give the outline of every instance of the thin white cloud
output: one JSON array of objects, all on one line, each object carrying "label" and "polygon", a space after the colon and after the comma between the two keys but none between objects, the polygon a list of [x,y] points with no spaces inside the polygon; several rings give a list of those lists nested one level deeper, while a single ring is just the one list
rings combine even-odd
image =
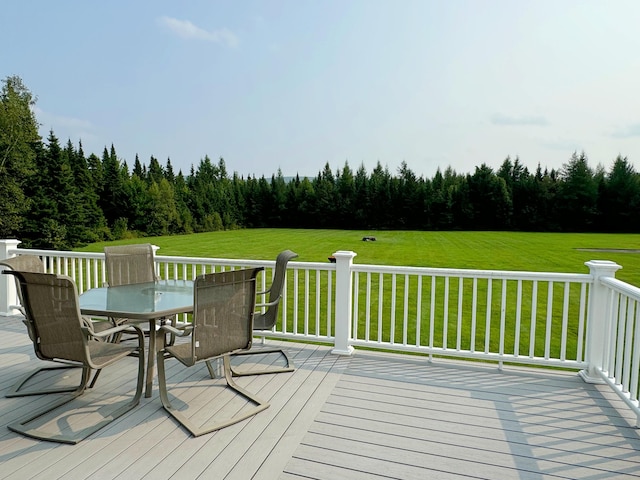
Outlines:
[{"label": "thin white cloud", "polygon": [[71,130],[92,130],[93,126],[91,122],[82,119],[57,115],[49,113],[35,106],[34,112],[39,122],[43,127],[48,125]]},{"label": "thin white cloud", "polygon": [[85,148],[92,142],[98,138],[95,132],[95,126],[89,121],[77,118],[52,114],[43,110],[36,106],[33,110],[39,125],[39,132],[42,138],[46,140],[51,130],[55,135],[64,145],[69,138],[74,143],[81,139]]},{"label": "thin white cloud", "polygon": [[636,124],[633,124],[623,128],[617,129],[611,136],[614,138],[623,138],[640,137],[640,123]]},{"label": "thin white cloud", "polygon": [[569,152],[585,150],[581,142],[573,140],[557,138],[558,139],[552,139],[546,140],[539,142],[541,146],[548,149]]},{"label": "thin white cloud", "polygon": [[230,47],[236,47],[239,43],[239,39],[233,32],[226,28],[209,31],[199,27],[187,20],[181,20],[165,16],[158,18],[159,24],[180,37],[187,39],[191,39],[208,41],[216,43],[225,44]]},{"label": "thin white cloud", "polygon": [[547,119],[543,117],[537,116],[522,116],[518,117],[514,116],[509,116],[501,114],[495,114],[491,117],[491,121],[494,125],[517,126],[546,126],[550,124]]}]

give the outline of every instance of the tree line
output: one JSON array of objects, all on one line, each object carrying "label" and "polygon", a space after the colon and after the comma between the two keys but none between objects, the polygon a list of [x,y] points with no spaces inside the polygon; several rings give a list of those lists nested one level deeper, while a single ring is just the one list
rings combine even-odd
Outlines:
[{"label": "tree line", "polygon": [[84,153],[81,142],[76,146],[69,140],[63,146],[52,130],[45,141],[40,137],[33,107],[36,99],[17,76],[4,80],[0,97],[0,237],[20,238],[27,247],[66,249],[97,241],[143,236],[182,234],[240,228],[275,227],[302,228],[440,230],[501,230],[579,232],[640,232],[640,177],[626,157],[617,156],[608,172],[603,166],[590,167],[586,154],[574,152],[560,169],[530,171],[516,158],[507,157],[496,171],[484,163],[472,173],[460,174],[449,167],[429,178],[415,174],[404,161],[394,174],[379,163],[370,173],[362,165],[354,172],[347,162],[335,171],[327,163],[314,178],[303,177],[285,178],[280,170],[269,178],[228,173],[224,159],[213,162],[207,155],[185,175],[182,171],[175,172],[169,159],[162,165],[153,155],[146,164],[136,157],[132,167],[119,158],[113,145],[98,155]]}]

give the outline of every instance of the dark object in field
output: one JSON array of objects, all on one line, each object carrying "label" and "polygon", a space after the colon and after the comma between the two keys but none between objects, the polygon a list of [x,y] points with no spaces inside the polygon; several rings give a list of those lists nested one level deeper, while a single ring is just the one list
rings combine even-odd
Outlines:
[{"label": "dark object in field", "polygon": [[362,241],[376,241],[376,237],[370,236],[366,236],[362,238]]},{"label": "dark object in field", "polygon": [[335,263],[336,262],[336,258],[334,256],[330,256],[329,258],[328,256],[328,260],[332,263]]}]

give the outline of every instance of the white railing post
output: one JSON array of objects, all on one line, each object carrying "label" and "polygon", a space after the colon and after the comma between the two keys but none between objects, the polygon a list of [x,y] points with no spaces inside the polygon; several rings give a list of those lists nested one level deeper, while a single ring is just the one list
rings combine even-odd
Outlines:
[{"label": "white railing post", "polygon": [[161,273],[159,270],[159,266],[160,266],[158,262],[155,258],[157,254],[157,252],[160,248],[159,246],[155,245],[152,244],[152,249],[154,257],[154,270],[157,277],[157,278],[161,278]]},{"label": "white railing post", "polygon": [[352,322],[352,306],[353,288],[352,273],[351,268],[353,263],[353,259],[357,254],[351,251],[338,251],[333,254],[336,261],[335,328],[335,336],[333,354],[342,355],[351,355],[355,349],[350,345],[351,340]]},{"label": "white railing post", "polygon": [[609,290],[601,284],[600,279],[604,277],[615,277],[615,272],[622,267],[614,262],[601,260],[593,260],[584,263],[590,270],[593,280],[589,295],[589,303],[588,307],[585,358],[589,365],[587,369],[580,371],[580,375],[586,383],[604,383],[598,373],[598,369],[603,367],[605,359],[605,352],[610,333],[609,325],[610,321],[609,300]]},{"label": "white railing post", "polygon": [[[16,312],[11,312],[10,306],[17,297],[16,285],[13,277],[6,275],[0,275],[0,316],[8,316],[13,314]],[[16,249],[21,242],[21,241],[14,239],[0,239],[0,259],[5,259],[10,257],[8,252]]]}]

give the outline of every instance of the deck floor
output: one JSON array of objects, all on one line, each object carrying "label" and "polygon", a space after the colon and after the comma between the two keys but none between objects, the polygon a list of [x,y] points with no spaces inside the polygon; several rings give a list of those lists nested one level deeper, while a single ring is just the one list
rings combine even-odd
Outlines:
[{"label": "deck floor", "polygon": [[[640,430],[635,428],[635,417],[607,386],[586,384],[573,372],[510,367],[500,372],[495,365],[435,359],[432,363],[421,357],[362,351],[349,358],[332,355],[329,347],[283,342],[296,364],[295,373],[242,377],[237,382],[270,403],[270,407],[250,419],[208,435],[194,438],[163,410],[157,390],[129,413],[75,446],[33,440],[9,431],[5,425],[50,401],[52,396],[5,398],[3,393],[22,375],[43,362],[34,359],[33,350],[19,317],[0,318],[0,479],[227,479],[559,479],[640,479]],[[168,363],[168,381],[177,406],[187,401],[202,413],[222,408],[221,414],[241,407],[220,388],[221,380],[210,380],[204,365],[187,369],[173,361]],[[128,358],[118,367],[106,368],[93,391],[78,400],[104,403],[107,409],[113,396],[133,391],[136,359]],[[64,421],[81,426],[84,417],[77,410]],[[72,382],[74,374],[56,377],[58,382]],[[243,368],[256,368],[256,364],[248,358]]]}]

